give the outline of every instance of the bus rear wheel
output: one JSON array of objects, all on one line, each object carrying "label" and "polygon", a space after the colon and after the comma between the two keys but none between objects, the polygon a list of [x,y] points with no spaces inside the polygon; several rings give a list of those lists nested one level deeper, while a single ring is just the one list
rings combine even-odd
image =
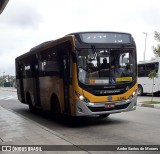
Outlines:
[{"label": "bus rear wheel", "polygon": [[36,110],[36,109],[32,104],[32,100],[30,94],[27,94],[27,102],[29,106],[29,110],[32,112],[35,112]]},{"label": "bus rear wheel", "polygon": [[51,99],[51,111],[54,116],[59,117],[60,115],[60,107],[59,102],[57,97],[53,96]]},{"label": "bus rear wheel", "polygon": [[143,89],[141,85],[138,85],[138,96],[141,96],[143,93]]}]

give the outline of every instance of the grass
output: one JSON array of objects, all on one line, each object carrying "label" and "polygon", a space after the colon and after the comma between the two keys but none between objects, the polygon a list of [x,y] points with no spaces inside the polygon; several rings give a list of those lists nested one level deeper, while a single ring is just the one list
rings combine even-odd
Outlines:
[{"label": "grass", "polygon": [[160,104],[160,102],[154,101],[144,101],[140,103],[147,104]]}]

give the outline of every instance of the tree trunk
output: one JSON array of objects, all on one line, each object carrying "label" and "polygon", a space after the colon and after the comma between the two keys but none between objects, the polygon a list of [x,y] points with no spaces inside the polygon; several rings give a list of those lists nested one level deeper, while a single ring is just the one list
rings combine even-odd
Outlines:
[{"label": "tree trunk", "polygon": [[153,93],[154,83],[154,79],[153,77],[153,83],[152,90],[152,94],[151,103],[153,100]]}]

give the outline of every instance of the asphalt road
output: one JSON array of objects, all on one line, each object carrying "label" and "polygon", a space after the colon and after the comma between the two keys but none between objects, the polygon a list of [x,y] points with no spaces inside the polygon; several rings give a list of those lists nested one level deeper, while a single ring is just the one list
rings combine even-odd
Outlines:
[{"label": "asphalt road", "polygon": [[[143,107],[137,107],[138,110],[125,113],[112,114],[108,118],[104,119],[100,119],[96,117],[81,118],[71,119],[67,117],[63,117],[58,120],[49,117],[45,114],[38,113],[34,114],[30,112],[27,105],[22,104],[15,98],[6,99],[0,100],[0,106],[10,110],[15,113],[21,115],[34,121],[61,134],[63,135],[76,144],[83,145],[87,144],[88,145],[160,145],[160,119],[159,121],[160,113],[160,109],[156,109]],[[0,96],[12,96],[16,94],[15,92],[0,91]],[[143,99],[151,99],[147,96],[143,96],[138,98],[139,101]],[[157,96],[155,99],[159,99]]]}]

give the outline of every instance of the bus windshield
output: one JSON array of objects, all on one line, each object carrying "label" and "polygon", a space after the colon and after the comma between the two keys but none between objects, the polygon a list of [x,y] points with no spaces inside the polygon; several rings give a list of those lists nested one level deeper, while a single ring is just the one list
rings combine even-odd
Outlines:
[{"label": "bus windshield", "polygon": [[104,85],[109,84],[118,84],[122,83],[131,82],[136,78],[136,60],[134,52],[134,50],[128,49],[100,49],[78,49],[77,51],[77,55],[78,75],[79,81],[84,84],[93,84],[91,85],[100,84]]}]

